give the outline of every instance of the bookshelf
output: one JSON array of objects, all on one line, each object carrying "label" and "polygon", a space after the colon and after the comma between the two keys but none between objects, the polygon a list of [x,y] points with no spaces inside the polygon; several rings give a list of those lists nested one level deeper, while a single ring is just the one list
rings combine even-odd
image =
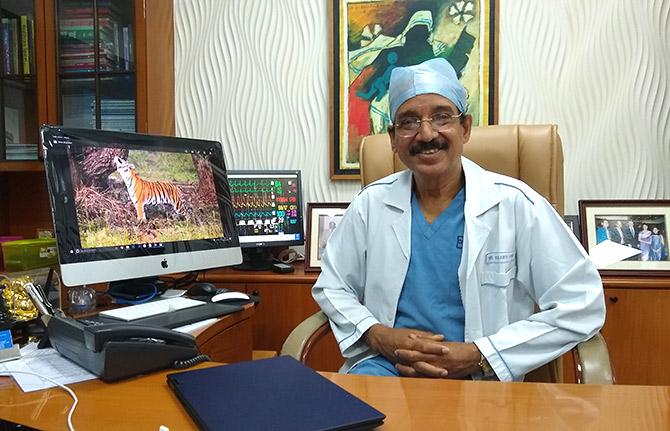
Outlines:
[{"label": "bookshelf", "polygon": [[0,144],[0,159],[16,161],[37,159],[37,146],[36,135],[30,132],[37,127],[35,114],[37,99],[37,90],[35,55],[35,8],[31,1],[7,0],[0,0],[0,101]]},{"label": "bookshelf", "polygon": [[136,118],[135,18],[134,0],[58,0],[57,5],[57,30],[58,106],[60,123],[70,127],[92,128],[131,132],[137,131]]},{"label": "bookshelf", "polygon": [[[0,150],[0,235],[35,237],[37,229],[51,229],[52,225],[43,165],[39,148],[39,124],[61,124],[72,127],[99,128],[174,136],[173,2],[161,0],[0,0]],[[17,40],[22,39],[21,22],[23,15],[28,36],[27,54],[23,56],[23,48],[15,54],[10,30],[17,28]],[[11,135],[11,144],[21,145],[19,149],[7,145],[7,130]],[[4,51],[11,55],[7,65]],[[10,44],[3,43],[5,36],[9,38]],[[21,58],[15,64],[13,57]]]}]

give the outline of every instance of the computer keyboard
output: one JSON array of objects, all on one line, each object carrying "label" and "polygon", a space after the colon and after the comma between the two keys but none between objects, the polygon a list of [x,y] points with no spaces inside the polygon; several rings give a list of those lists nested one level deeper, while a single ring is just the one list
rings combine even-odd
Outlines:
[{"label": "computer keyboard", "polygon": [[109,317],[126,321],[130,321],[174,311],[206,304],[206,302],[182,297],[174,297],[176,298],[163,299],[106,311],[100,312],[99,316]]}]

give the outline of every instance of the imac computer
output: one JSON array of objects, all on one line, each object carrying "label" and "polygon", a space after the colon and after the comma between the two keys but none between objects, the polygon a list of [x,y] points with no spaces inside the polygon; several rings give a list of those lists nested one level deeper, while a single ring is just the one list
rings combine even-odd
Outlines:
[{"label": "imac computer", "polygon": [[49,194],[57,240],[62,280],[68,286],[142,278],[240,264],[242,259],[222,148],[219,142],[203,140],[51,126],[42,126],[41,133]]},{"label": "imac computer", "polygon": [[283,246],[304,245],[304,234],[302,208],[301,177],[299,170],[258,170],[256,171],[228,171],[228,177],[234,209],[234,217],[244,258],[243,264],[233,267],[242,270],[266,270],[272,268],[273,260],[270,248]]}]

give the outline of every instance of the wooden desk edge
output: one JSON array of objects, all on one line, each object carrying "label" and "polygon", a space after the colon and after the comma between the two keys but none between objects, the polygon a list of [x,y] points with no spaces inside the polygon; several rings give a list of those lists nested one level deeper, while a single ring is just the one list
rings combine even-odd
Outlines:
[{"label": "wooden desk edge", "polygon": [[321,272],[304,272],[304,261],[299,261],[292,264],[295,271],[291,273],[281,274],[270,271],[243,271],[234,269],[229,267],[213,269],[205,271],[199,276],[200,280],[216,283],[280,283],[303,284],[314,284]]},{"label": "wooden desk edge", "polygon": [[255,310],[255,303],[248,303],[243,306],[242,310],[221,316],[217,318],[217,321],[206,327],[197,329],[189,333],[201,342],[205,342],[224,330],[252,317]]}]

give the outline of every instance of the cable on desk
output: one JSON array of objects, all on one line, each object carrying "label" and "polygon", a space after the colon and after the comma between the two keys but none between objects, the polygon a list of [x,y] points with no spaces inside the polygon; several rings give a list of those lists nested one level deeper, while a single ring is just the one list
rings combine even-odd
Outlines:
[{"label": "cable on desk", "polygon": [[289,264],[299,260],[304,260],[304,255],[292,248],[288,248],[281,251],[275,260],[282,263]]},{"label": "cable on desk", "polygon": [[192,271],[178,278],[168,277],[161,277],[162,280],[168,282],[172,284],[171,288],[176,289],[185,288],[183,287],[189,286],[196,281],[199,273],[199,271]]},{"label": "cable on desk", "polygon": [[119,304],[128,304],[133,305],[140,304],[151,301],[153,299],[158,295],[158,291],[157,287],[153,284],[151,292],[134,300],[126,299],[113,296],[115,295],[110,294],[114,299],[115,302]]},{"label": "cable on desk", "polygon": [[74,392],[71,389],[64,385],[59,383],[53,379],[36,373],[25,371],[14,371],[8,370],[6,371],[0,371],[0,375],[5,375],[10,376],[13,374],[26,374],[36,376],[43,379],[48,381],[54,384],[68,392],[74,401],[69,411],[67,421],[69,430],[74,431],[74,428],[72,422],[72,417],[75,409],[78,403],[78,399]]},{"label": "cable on desk", "polygon": [[202,354],[186,360],[178,360],[173,363],[173,369],[184,369],[189,368],[201,362],[210,361],[209,356]]}]

